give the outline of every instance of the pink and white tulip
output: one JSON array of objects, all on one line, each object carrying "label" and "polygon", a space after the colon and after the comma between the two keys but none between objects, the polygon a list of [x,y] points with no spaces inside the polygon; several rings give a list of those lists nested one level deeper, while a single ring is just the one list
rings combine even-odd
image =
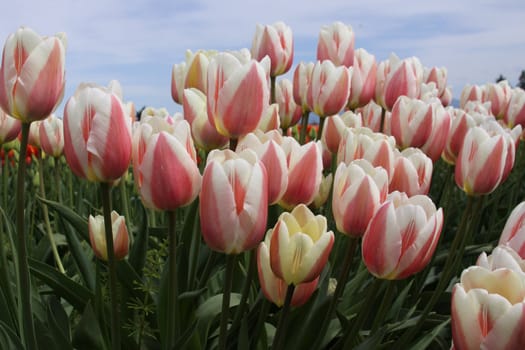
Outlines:
[{"label": "pink and white tulip", "polygon": [[[88,222],[88,227],[90,242],[95,256],[104,261],[108,261],[104,219],[103,215],[98,215],[94,217],[90,215]],[[120,216],[116,211],[112,211],[111,215],[113,239],[114,256],[116,260],[122,260],[128,255],[129,247],[129,237],[124,216]]]},{"label": "pink and white tulip", "polygon": [[370,273],[381,279],[397,280],[406,278],[415,274],[425,268],[435,251],[443,225],[443,212],[441,208],[437,210],[431,199],[424,195],[419,195],[408,197],[405,193],[397,192],[391,193],[386,200],[379,208],[372,218],[364,234],[362,244],[363,260]]},{"label": "pink and white tulip", "polygon": [[61,156],[63,154],[64,144],[64,137],[63,120],[59,118],[52,114],[47,118],[42,121],[39,126],[39,134],[40,144],[43,151],[48,155],[56,158]]},{"label": "pink and white tulip", "polygon": [[296,104],[301,107],[303,113],[307,112],[311,110],[308,103],[308,92],[314,66],[314,63],[310,62],[308,63],[300,62],[296,67],[294,71],[293,80],[293,97]]},{"label": "pink and white tulip", "polygon": [[355,36],[352,27],[341,22],[334,22],[333,24],[322,26],[319,35],[317,49],[317,60],[319,61],[330,60],[334,65],[339,66],[352,67],[354,60],[354,48]]},{"label": "pink and white tulip", "polygon": [[433,168],[433,162],[424,152],[417,148],[407,148],[401,152],[396,152],[396,157],[393,174],[390,181],[389,188],[389,192],[397,191],[406,193],[408,196],[421,195],[427,195],[430,188]]},{"label": "pink and white tulip", "polygon": [[302,109],[300,105],[297,105],[293,97],[293,86],[291,81],[287,79],[280,79],[276,84],[276,103],[278,103],[279,107],[280,126],[282,129],[286,129],[297,124],[301,118],[302,114]]},{"label": "pink and white tulip", "polygon": [[307,94],[307,102],[309,109],[321,117],[332,115],[338,113],[344,108],[348,101],[350,90],[351,75],[349,70],[344,66],[337,66],[329,60],[321,61],[317,61],[312,70],[310,82]]},{"label": "pink and white tulip", "polygon": [[356,114],[351,111],[348,111],[340,115],[336,114],[325,118],[325,122],[324,127],[322,131],[321,137],[321,141],[326,148],[333,154],[338,153],[339,145],[344,133],[348,127],[357,128],[362,126],[362,119],[360,115]]},{"label": "pink and white tulip", "polygon": [[0,107],[11,116],[25,123],[43,119],[47,117],[55,110],[62,100],[64,92],[65,80],[65,57],[66,37],[64,33],[48,37],[39,35],[29,28],[21,27],[14,33],[10,34],[6,41],[3,51],[2,62],[0,68]]},{"label": "pink and white tulip", "polygon": [[291,28],[282,22],[277,22],[272,25],[257,25],[255,34],[252,43],[251,54],[254,59],[260,61],[267,55],[270,59],[271,63],[270,74],[273,77],[284,74],[291,68],[293,61],[294,51],[293,34]]},{"label": "pink and white tulip", "polygon": [[353,111],[355,108],[362,107],[369,103],[375,96],[377,69],[377,65],[375,56],[360,48],[355,51],[354,60],[352,67],[350,91],[348,106]]},{"label": "pink and white tulip", "polygon": [[512,211],[506,222],[502,232],[500,236],[499,245],[506,244],[518,253],[521,257],[525,259],[525,202],[520,202]]},{"label": "pink and white tulip", "polygon": [[7,114],[0,108],[0,145],[11,141],[17,138],[21,130],[21,121],[12,117]]}]

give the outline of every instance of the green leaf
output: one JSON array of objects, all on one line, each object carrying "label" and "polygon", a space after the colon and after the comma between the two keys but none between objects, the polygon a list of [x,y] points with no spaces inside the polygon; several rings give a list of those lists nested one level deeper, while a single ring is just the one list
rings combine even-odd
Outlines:
[{"label": "green leaf", "polygon": [[93,297],[93,295],[88,289],[74,281],[49,265],[33,259],[29,258],[28,261],[31,273],[54,290],[57,295],[66,299],[76,310],[83,310],[89,299]]},{"label": "green leaf", "polygon": [[75,349],[82,350],[103,349],[107,348],[104,343],[101,329],[96,316],[90,302],[90,300],[86,305],[82,317],[74,331],[72,343]]},{"label": "green leaf", "polygon": [[66,237],[71,254],[78,268],[86,286],[87,286],[89,290],[93,291],[95,287],[95,278],[93,265],[91,261],[76,234],[73,230],[71,224],[65,222],[59,217],[60,222],[64,228],[64,232]]},{"label": "green leaf", "polygon": [[142,214],[141,220],[137,220],[140,222],[140,226],[138,228],[138,233],[133,243],[129,256],[129,263],[138,274],[142,277],[142,273],[145,263],[146,259],[146,255],[149,245],[149,231],[147,223],[147,217],[146,212],[143,206],[141,206],[141,210]]},{"label": "green leaf", "polygon": [[25,350],[22,344],[15,331],[6,325],[4,322],[0,321],[0,349],[19,350]]},{"label": "green leaf", "polygon": [[53,338],[58,349],[72,349],[71,342],[71,333],[69,319],[63,307],[55,296],[50,296],[49,300],[47,312],[48,326],[51,332]]},{"label": "green leaf", "polygon": [[385,325],[376,332],[371,336],[367,338],[364,342],[360,343],[355,349],[356,350],[361,350],[378,349],[380,345],[382,340],[386,334],[388,329]]},{"label": "green leaf", "polygon": [[[214,320],[218,317],[221,312],[223,294],[218,294],[213,296],[208,299],[197,308],[196,313],[196,317],[198,321],[197,330],[198,328],[198,333],[201,337],[201,344],[206,345],[208,339],[208,335],[212,324]],[[239,304],[241,297],[240,293],[231,293],[230,298],[230,308]]]},{"label": "green leaf", "polygon": [[83,218],[74,211],[68,207],[58,202],[53,201],[46,199],[37,196],[38,200],[45,203],[51,208],[57,211],[63,219],[67,220],[77,231],[81,235],[84,240],[89,241],[89,236],[87,219]]},{"label": "green leaf", "polygon": [[409,347],[410,349],[417,350],[423,350],[428,349],[429,346],[433,341],[442,331],[450,322],[450,319],[447,319],[447,320],[443,322],[436,327],[430,332],[428,333],[420,339],[417,343]]}]

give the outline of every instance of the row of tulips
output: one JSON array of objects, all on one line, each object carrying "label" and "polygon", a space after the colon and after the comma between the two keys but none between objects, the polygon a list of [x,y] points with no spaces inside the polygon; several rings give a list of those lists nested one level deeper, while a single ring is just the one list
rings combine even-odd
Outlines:
[{"label": "row of tulips", "polygon": [[[136,121],[133,103],[125,103],[119,82],[113,81],[106,87],[83,82],[66,102],[62,119],[52,115],[64,92],[65,34],[45,38],[24,27],[6,39],[0,71],[0,132],[2,144],[19,137],[21,155],[30,143],[46,154],[38,157],[38,194],[46,240],[27,235],[25,212],[35,211],[25,201],[25,161],[19,161],[16,195],[16,246],[11,243],[11,262],[2,264],[0,279],[7,309],[21,308],[0,323],[6,345],[37,349],[42,338],[58,346],[85,348],[171,348],[240,347],[352,348],[394,343],[397,348],[436,346],[451,342],[456,349],[524,347],[518,330],[523,316],[521,286],[523,237],[521,205],[514,210],[491,258],[482,254],[475,267],[467,268],[452,293],[452,307],[442,311],[438,302],[471,255],[473,241],[491,250],[493,239],[481,243],[473,234],[478,230],[491,230],[502,209],[506,215],[523,194],[514,168],[519,159],[525,101],[524,92],[503,83],[464,87],[460,108],[447,107],[452,101],[445,68],[425,68],[416,57],[401,59],[393,55],[379,64],[365,49],[355,49],[353,28],[338,22],[320,29],[316,63],[298,63],[291,80],[276,78],[292,69],[293,37],[290,28],[281,22],[257,28],[251,50],[188,53],[186,62],[173,65],[171,90],[174,101],[182,105],[183,114],[170,115],[165,109],[145,108]],[[55,264],[40,264],[30,257],[33,249],[26,241],[48,244]],[[305,140],[311,112],[320,118],[315,140]],[[69,177],[69,200],[62,199],[61,190],[69,170],[79,179],[75,190]],[[4,164],[2,184],[4,212],[9,194],[9,166]],[[49,303],[48,327],[36,316],[42,302]],[[39,303],[30,297],[35,276],[42,283]],[[89,243],[98,260],[92,261],[76,235]],[[44,183],[51,166],[57,177],[55,188]],[[59,231],[67,237],[67,245],[56,244]],[[52,318],[54,311],[66,316],[62,324]],[[6,276],[17,275],[15,293]],[[93,185],[100,187],[100,197],[89,195]],[[90,197],[87,216],[81,196]],[[216,316],[220,319],[216,331],[209,330]],[[46,198],[46,191],[57,195],[52,202]],[[50,290],[60,301],[43,296]],[[0,258],[7,262],[10,256],[3,250]],[[48,207],[54,211],[52,228]],[[489,219],[480,215],[493,209]],[[60,168],[65,159],[70,170]]]}]

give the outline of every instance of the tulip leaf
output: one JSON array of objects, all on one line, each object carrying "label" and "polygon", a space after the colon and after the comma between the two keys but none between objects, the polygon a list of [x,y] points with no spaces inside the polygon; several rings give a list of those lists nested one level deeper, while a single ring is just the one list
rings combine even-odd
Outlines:
[{"label": "tulip leaf", "polygon": [[89,241],[88,224],[87,219],[83,218],[74,211],[68,207],[58,202],[57,202],[42,198],[37,196],[38,199],[46,204],[58,212],[62,218],[66,219],[78,232],[82,236],[84,240]]},{"label": "tulip leaf", "polygon": [[76,310],[83,310],[89,299],[93,297],[93,294],[85,287],[79,284],[49,265],[33,259],[29,258],[28,261],[31,273],[36,277],[45,283],[59,295],[69,302]]},{"label": "tulip leaf", "polygon": [[76,349],[80,350],[103,349],[107,348],[103,342],[102,331],[90,301],[89,301],[84,309],[82,316],[73,334],[72,344]]},{"label": "tulip leaf", "polygon": [[71,333],[69,319],[63,307],[55,296],[51,296],[49,299],[47,311],[48,326],[52,332],[55,342],[57,342],[57,348],[62,349],[71,349]]},{"label": "tulip leaf", "polygon": [[[221,313],[222,301],[223,294],[218,294],[211,297],[201,304],[200,304],[195,313],[197,319],[198,325],[197,324],[198,333],[201,337],[201,344],[206,345],[207,341],[210,337],[208,335],[213,322],[219,315]],[[235,306],[239,304],[241,297],[240,293],[231,293],[230,298],[230,307]],[[204,349],[210,346],[203,346]]]},{"label": "tulip leaf", "polygon": [[93,270],[93,265],[91,261],[77,236],[73,231],[70,223],[66,223],[60,218],[61,223],[64,228],[64,233],[66,237],[71,254],[81,274],[85,284],[89,290],[93,291],[95,287],[95,276]]},{"label": "tulip leaf", "polygon": [[355,350],[359,350],[378,349],[380,348],[381,341],[382,341],[387,332],[388,328],[387,326],[383,326],[376,332],[370,336],[356,347],[355,346]]},{"label": "tulip leaf", "polygon": [[418,350],[424,350],[429,348],[429,346],[434,340],[444,329],[450,322],[450,319],[447,319],[447,320],[443,322],[436,327],[430,332],[428,333],[424,336],[416,343],[410,346],[409,349]]},{"label": "tulip leaf", "polygon": [[145,208],[142,206],[140,206],[142,215],[141,220],[137,220],[140,222],[140,226],[138,228],[138,233],[133,243],[129,256],[129,263],[138,274],[142,277],[142,273],[146,260],[146,254],[149,247],[149,231],[147,223],[147,216]]},{"label": "tulip leaf", "polygon": [[0,321],[0,349],[21,350],[25,350],[22,344],[15,331],[9,327],[2,321]]}]

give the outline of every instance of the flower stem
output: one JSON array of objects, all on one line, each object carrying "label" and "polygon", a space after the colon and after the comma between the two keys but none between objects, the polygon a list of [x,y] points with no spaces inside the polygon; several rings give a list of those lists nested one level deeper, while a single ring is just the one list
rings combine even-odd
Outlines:
[{"label": "flower stem", "polygon": [[299,138],[299,142],[301,145],[305,143],[306,138],[306,134],[309,118],[309,111],[305,111],[302,116],[301,119],[301,125]]},{"label": "flower stem", "polygon": [[262,303],[254,330],[252,334],[251,341],[251,348],[257,348],[257,344],[259,340],[259,336],[264,326],[265,321],[269,310],[271,305],[265,298],[262,298]]},{"label": "flower stem", "polygon": [[22,137],[20,145],[20,151],[18,163],[17,185],[16,196],[16,217],[17,239],[17,247],[19,287],[19,308],[21,311],[22,320],[21,325],[21,334],[23,334],[23,342],[27,350],[38,349],[36,341],[31,302],[30,291],[30,277],[27,256],[27,252],[25,228],[24,215],[25,200],[24,195],[26,164],[25,157],[27,146],[30,123],[22,123]]},{"label": "flower stem", "polygon": [[289,284],[287,290],[285,300],[278,324],[276,330],[276,332],[272,346],[272,350],[278,350],[283,347],[284,341],[286,334],[287,322],[289,311],[291,306],[291,302],[295,288],[295,284]]},{"label": "flower stem", "polygon": [[233,279],[233,274],[235,265],[236,255],[232,254],[228,254],[226,258],[226,265],[224,285],[222,304],[220,326],[219,341],[219,345],[218,349],[222,350],[226,349],[227,332],[228,320],[229,316],[230,298],[231,291]]},{"label": "flower stem", "polygon": [[177,239],[176,238],[176,210],[167,211],[168,217],[168,226],[169,248],[168,283],[169,283],[168,290],[167,332],[168,345],[167,349],[172,349],[176,341],[177,331],[176,317],[177,307],[177,300],[178,298],[177,287],[176,258]]},{"label": "flower stem", "polygon": [[129,234],[130,244],[132,247],[133,243],[133,239],[134,239],[131,228],[131,218],[129,208],[129,197],[127,194],[126,181],[124,177],[121,180],[119,184],[120,195],[123,208],[124,215],[126,219],[125,221]]},{"label": "flower stem", "polygon": [[316,140],[320,140],[324,127],[326,116],[325,118],[324,116],[319,118],[319,127],[316,136]]},{"label": "flower stem", "polygon": [[[51,227],[49,217],[49,213],[47,205],[43,202],[41,202],[44,219],[45,228],[52,252],[59,271],[63,274],[65,274],[65,270],[64,268],[59,254],[57,248],[53,233]],[[44,181],[44,166],[41,151],[39,151],[40,153],[38,157],[39,181],[39,187],[40,195],[45,201],[46,195]]]},{"label": "flower stem", "polygon": [[233,330],[237,329],[240,325],[246,307],[252,281],[255,273],[257,261],[256,260],[256,249],[253,249],[248,252],[249,256],[248,268],[246,278],[244,282],[240,303],[239,303],[232,325],[231,329]]},{"label": "flower stem", "polygon": [[333,314],[336,308],[336,306],[346,286],[348,279],[350,270],[358,243],[359,240],[360,239],[348,236],[348,240],[347,245],[346,252],[342,267],[337,280],[337,285],[331,300],[327,311],[323,320],[317,337],[313,347],[311,348],[320,348],[320,343],[323,339],[330,323]]},{"label": "flower stem", "polygon": [[116,270],[116,261],[114,255],[112,225],[111,214],[112,208],[110,192],[111,190],[111,185],[107,183],[100,183],[102,197],[106,244],[108,260],[109,281],[111,312],[111,335],[112,349],[121,349],[120,342],[120,320],[118,294],[118,289]]},{"label": "flower stem", "polygon": [[374,319],[370,335],[371,337],[377,331],[385,319],[385,317],[390,309],[392,304],[392,300],[394,295],[396,280],[383,280],[383,284],[387,284],[386,290],[383,299]]},{"label": "flower stem", "polygon": [[270,79],[270,84],[271,82],[270,88],[271,86],[270,104],[276,103],[276,87],[275,89],[276,82],[276,78],[275,76],[271,76]]}]

